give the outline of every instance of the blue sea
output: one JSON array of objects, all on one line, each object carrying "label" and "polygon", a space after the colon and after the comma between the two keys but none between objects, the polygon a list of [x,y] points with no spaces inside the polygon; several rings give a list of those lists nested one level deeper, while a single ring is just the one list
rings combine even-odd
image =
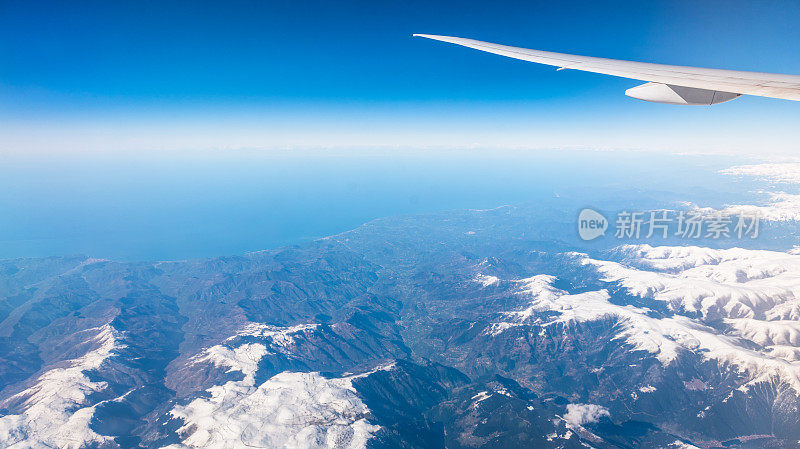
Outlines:
[{"label": "blue sea", "polygon": [[341,149],[333,150],[247,150],[81,154],[77,155],[15,156],[0,161],[0,258],[33,257],[80,254],[123,261],[170,260],[237,254],[305,242],[349,230],[375,218],[456,209],[487,209],[510,204],[565,201],[584,206],[610,200],[646,202],[648,198],[671,195],[713,205],[723,203],[747,189],[716,172],[738,162],[724,157],[655,154],[646,152],[557,150],[539,151],[471,149],[457,150]]}]

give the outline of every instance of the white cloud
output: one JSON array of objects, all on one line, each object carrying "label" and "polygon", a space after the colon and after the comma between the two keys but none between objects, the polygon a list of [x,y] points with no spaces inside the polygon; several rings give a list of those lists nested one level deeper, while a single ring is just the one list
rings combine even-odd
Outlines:
[{"label": "white cloud", "polygon": [[794,184],[800,184],[800,163],[770,163],[735,166],[728,169],[721,170],[720,173],[735,176],[745,176],[754,177],[763,181],[789,183]]},{"label": "white cloud", "polygon": [[800,221],[800,195],[783,192],[761,192],[768,195],[768,199],[764,205],[730,205],[724,208],[721,212],[726,215],[737,216],[743,215],[748,216],[758,216],[760,219],[770,221]]},{"label": "white cloud", "polygon": [[608,409],[602,406],[594,404],[567,404],[567,413],[562,417],[566,422],[573,427],[580,426],[596,422],[601,418],[610,416]]},{"label": "white cloud", "polygon": [[[757,214],[763,219],[774,221],[800,221],[800,194],[781,191],[759,192],[768,197],[762,205],[731,205],[725,208],[723,212],[731,215],[746,214],[750,215]],[[795,187],[800,186],[800,163],[766,163],[762,164],[736,166],[720,171],[720,173],[735,176],[747,176],[771,183],[783,183]]]}]

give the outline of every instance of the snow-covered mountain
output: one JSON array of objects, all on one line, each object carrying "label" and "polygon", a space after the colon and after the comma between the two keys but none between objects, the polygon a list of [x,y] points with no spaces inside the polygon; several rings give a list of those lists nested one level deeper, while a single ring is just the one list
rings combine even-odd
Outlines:
[{"label": "snow-covered mountain", "polygon": [[[119,263],[80,257],[0,260],[0,447],[299,448],[571,448],[690,447],[797,448],[800,435],[800,256],[796,248],[761,250],[695,242],[693,246],[606,243],[582,246],[575,236],[572,216],[523,206],[378,220],[349,232],[300,246],[239,256],[179,262]],[[742,168],[734,174],[778,174],[785,183],[797,181],[778,168]],[[784,235],[771,240],[772,248],[793,238]]]}]

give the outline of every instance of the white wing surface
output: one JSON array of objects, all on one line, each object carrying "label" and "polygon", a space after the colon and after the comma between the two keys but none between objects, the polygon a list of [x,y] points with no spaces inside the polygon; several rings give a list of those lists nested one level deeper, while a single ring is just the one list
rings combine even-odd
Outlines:
[{"label": "white wing surface", "polygon": [[559,69],[572,69],[645,81],[648,83],[627,90],[625,95],[644,100],[670,104],[703,105],[715,104],[734,99],[742,95],[750,95],[800,101],[800,76],[667,65],[618,60],[574,55],[507,46],[470,39],[437,35],[415,34],[417,36],[447,42],[517,59],[559,67]]}]

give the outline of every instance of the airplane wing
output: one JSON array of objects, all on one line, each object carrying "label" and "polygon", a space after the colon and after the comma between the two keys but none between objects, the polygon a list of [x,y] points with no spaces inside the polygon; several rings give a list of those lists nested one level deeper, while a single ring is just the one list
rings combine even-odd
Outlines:
[{"label": "airplane wing", "polygon": [[688,105],[708,105],[720,103],[737,98],[742,95],[750,95],[800,101],[800,76],[667,65],[581,56],[513,47],[464,38],[421,34],[413,34],[417,36],[447,42],[517,59],[559,67],[559,71],[566,68],[644,81],[648,83],[626,90],[625,95],[642,100],[664,103]]}]

